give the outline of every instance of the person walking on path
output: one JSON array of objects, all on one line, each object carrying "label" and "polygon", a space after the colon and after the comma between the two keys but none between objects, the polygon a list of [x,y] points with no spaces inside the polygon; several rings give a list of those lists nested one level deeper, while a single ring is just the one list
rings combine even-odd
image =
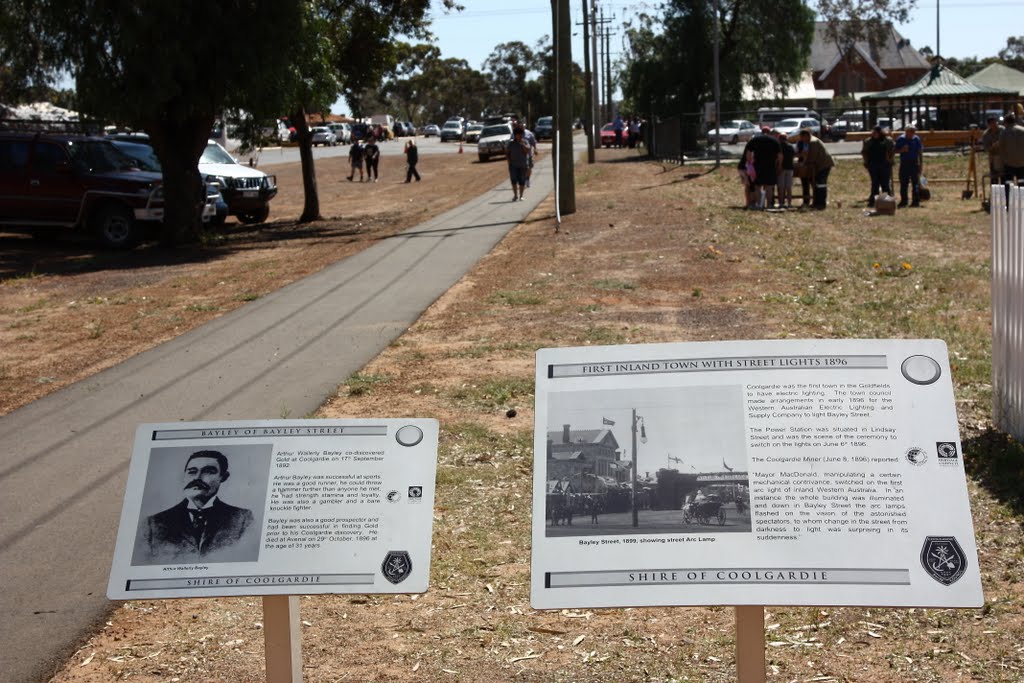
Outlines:
[{"label": "person walking on path", "polygon": [[524,140],[527,144],[529,148],[529,155],[527,160],[526,181],[526,187],[530,188],[530,179],[532,175],[532,171],[534,166],[534,158],[538,151],[537,139],[533,132],[528,128],[524,128]]},{"label": "person walking on path", "polygon": [[364,150],[362,141],[357,141],[352,143],[349,154],[350,169],[350,173],[347,179],[352,182],[357,169],[360,177],[360,182],[364,181],[363,162]]},{"label": "person walking on path", "polygon": [[805,162],[809,168],[809,172],[813,185],[813,198],[812,209],[821,210],[827,208],[828,186],[828,177],[835,163],[832,157],[821,140],[813,135],[811,129],[805,128],[799,132],[800,140],[806,144]]},{"label": "person walking on path", "polygon": [[869,172],[871,187],[867,203],[868,207],[873,207],[877,196],[881,193],[891,194],[891,171],[895,147],[890,137],[886,136],[881,126],[875,126],[872,130],[870,137],[864,141],[861,153],[865,167]]},{"label": "person walking on path", "polygon": [[908,184],[911,189],[911,207],[920,207],[920,180],[923,162],[923,142],[920,137],[916,136],[916,128],[911,125],[906,127],[904,134],[897,138],[894,149],[900,154],[899,174],[900,190],[900,200],[898,207],[908,207]]},{"label": "person walking on path", "polygon": [[409,139],[406,143],[404,150],[406,155],[407,167],[407,171],[405,183],[409,183],[414,176],[418,183],[421,178],[416,168],[418,161],[418,149],[414,139]]},{"label": "person walking on path", "polygon": [[366,169],[366,177],[367,181],[378,182],[378,171],[380,152],[376,138],[371,138],[367,143],[364,149],[364,154]]},{"label": "person walking on path", "polygon": [[521,200],[526,187],[527,171],[530,152],[529,144],[524,140],[524,129],[517,125],[513,130],[513,140],[508,143],[507,157],[510,179],[513,191],[513,201]]}]

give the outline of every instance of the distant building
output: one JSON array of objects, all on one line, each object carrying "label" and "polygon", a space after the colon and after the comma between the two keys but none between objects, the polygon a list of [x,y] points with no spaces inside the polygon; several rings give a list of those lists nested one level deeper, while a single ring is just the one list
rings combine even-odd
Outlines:
[{"label": "distant building", "polygon": [[995,63],[989,65],[966,79],[973,84],[1007,90],[1015,92],[1019,96],[1024,95],[1024,72],[1014,69],[1003,64]]},{"label": "distant building", "polygon": [[576,491],[590,492],[605,489],[628,479],[630,463],[619,460],[619,445],[610,429],[595,429],[573,430],[567,423],[560,431],[548,431],[547,436],[547,480],[570,481]]},{"label": "distant building", "polygon": [[838,45],[826,37],[826,22],[816,22],[809,63],[813,76],[815,89],[820,90],[830,89],[843,96],[855,93],[888,90],[915,82],[928,72],[930,65],[926,58],[892,27],[886,32],[885,41],[877,51],[871,49],[867,42],[858,42],[852,47],[850,55],[845,55]]}]

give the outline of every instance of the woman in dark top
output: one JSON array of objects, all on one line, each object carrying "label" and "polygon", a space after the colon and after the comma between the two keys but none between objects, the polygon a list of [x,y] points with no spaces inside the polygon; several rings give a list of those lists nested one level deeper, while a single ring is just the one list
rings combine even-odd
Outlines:
[{"label": "woman in dark top", "polygon": [[364,148],[364,156],[366,168],[366,173],[367,181],[377,182],[378,178],[378,170],[380,151],[375,138],[370,138]]},{"label": "woman in dark top", "polygon": [[507,155],[509,171],[513,192],[513,201],[521,200],[525,190],[530,152],[529,144],[525,141],[524,130],[520,125],[513,129],[513,140],[509,142]]},{"label": "woman in dark top", "polygon": [[420,181],[420,176],[416,169],[418,161],[418,149],[413,138],[406,142],[405,151],[407,159],[407,173],[405,183],[409,183],[414,176],[416,181]]}]

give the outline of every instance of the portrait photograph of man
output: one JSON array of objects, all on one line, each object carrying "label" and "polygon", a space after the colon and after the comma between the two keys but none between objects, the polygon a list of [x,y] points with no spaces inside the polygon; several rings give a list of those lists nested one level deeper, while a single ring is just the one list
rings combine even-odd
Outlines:
[{"label": "portrait photograph of man", "polygon": [[262,527],[262,517],[272,447],[267,445],[201,448],[156,448],[151,451],[132,565],[250,562],[258,560]]}]

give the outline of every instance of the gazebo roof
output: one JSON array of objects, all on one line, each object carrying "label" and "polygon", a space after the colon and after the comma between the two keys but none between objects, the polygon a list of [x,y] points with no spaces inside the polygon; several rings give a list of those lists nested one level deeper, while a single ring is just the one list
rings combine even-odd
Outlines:
[{"label": "gazebo roof", "polygon": [[966,79],[973,84],[1011,90],[1019,94],[1024,94],[1024,72],[1020,71],[999,63],[993,63]]},{"label": "gazebo roof", "polygon": [[929,72],[916,82],[902,87],[870,94],[863,97],[863,101],[884,100],[899,100],[944,97],[981,96],[997,95],[1014,96],[1015,91],[972,83],[942,65],[937,63]]}]

